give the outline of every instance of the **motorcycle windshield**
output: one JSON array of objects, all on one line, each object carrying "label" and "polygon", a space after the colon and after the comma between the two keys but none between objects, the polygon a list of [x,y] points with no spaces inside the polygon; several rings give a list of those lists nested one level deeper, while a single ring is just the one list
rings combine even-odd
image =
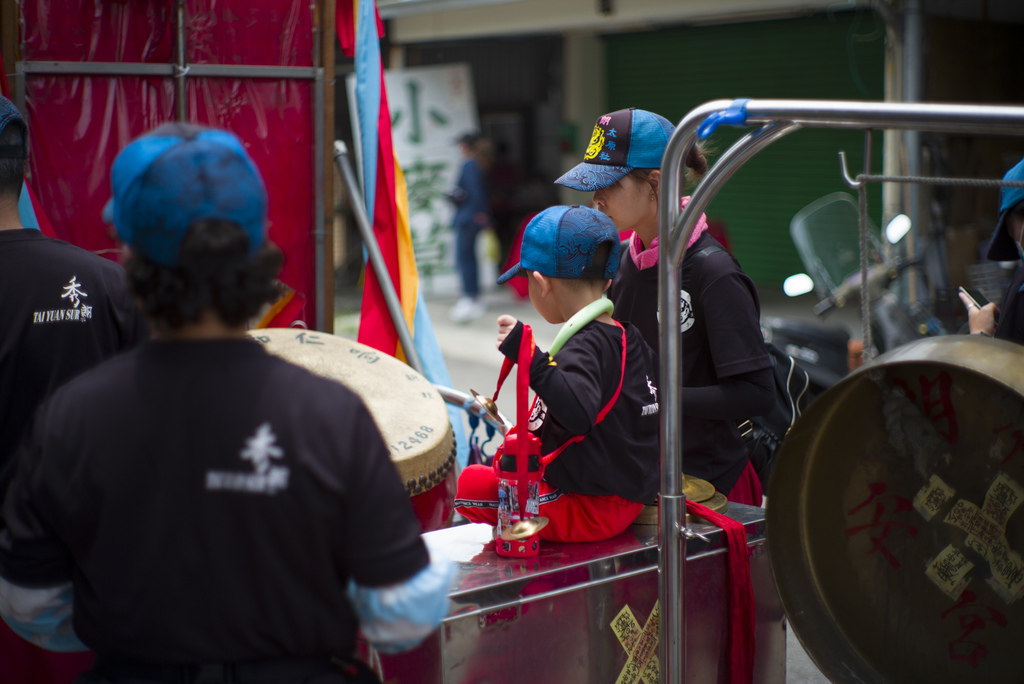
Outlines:
[{"label": "motorcycle windshield", "polygon": [[[805,207],[792,218],[790,226],[791,237],[809,276],[813,279],[818,296],[825,297],[834,294],[838,287],[845,283],[859,282],[860,266],[859,231],[859,213],[856,201],[848,193],[836,192],[819,199]],[[868,218],[868,266],[883,263],[877,229]]]}]

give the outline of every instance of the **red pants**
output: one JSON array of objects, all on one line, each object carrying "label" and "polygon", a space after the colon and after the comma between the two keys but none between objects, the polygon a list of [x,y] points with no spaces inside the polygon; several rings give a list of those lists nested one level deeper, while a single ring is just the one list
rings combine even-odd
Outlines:
[{"label": "red pants", "polygon": [[[542,480],[540,484],[540,498],[539,515],[549,518],[549,524],[540,531],[539,536],[547,541],[570,542],[600,541],[614,537],[626,529],[639,514],[644,505],[613,495],[586,495],[561,491]],[[455,505],[457,511],[471,522],[485,523],[493,526],[497,524],[498,478],[491,466],[472,465],[465,468],[459,476]]]},{"label": "red pants", "polygon": [[754,506],[761,507],[763,499],[763,493],[760,481],[752,465],[748,462],[746,467],[733,487],[727,494],[727,500],[732,502]]}]

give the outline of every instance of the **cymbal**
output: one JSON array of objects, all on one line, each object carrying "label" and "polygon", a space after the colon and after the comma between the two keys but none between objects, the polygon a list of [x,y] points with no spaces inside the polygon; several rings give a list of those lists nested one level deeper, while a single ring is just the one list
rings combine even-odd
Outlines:
[{"label": "cymbal", "polygon": [[715,512],[723,514],[728,507],[728,501],[725,494],[716,491],[713,496],[709,499],[700,503]]},{"label": "cymbal", "polygon": [[[725,495],[717,491],[711,483],[699,478],[683,475],[683,492],[687,500],[704,505],[717,513],[724,513],[728,506],[728,502]],[[644,506],[634,523],[641,525],[656,525],[658,521],[658,504]]]},{"label": "cymbal", "polygon": [[484,409],[499,425],[504,422],[501,417],[495,402],[491,399],[478,393],[474,390],[470,388],[470,392],[473,397]]},{"label": "cymbal", "polygon": [[525,539],[531,537],[545,527],[549,522],[549,518],[541,516],[526,518],[503,530],[500,538],[507,541]]},{"label": "cymbal", "polygon": [[705,480],[683,474],[683,493],[687,500],[693,501],[699,503],[703,503],[714,497],[716,493],[715,487],[709,482]]}]

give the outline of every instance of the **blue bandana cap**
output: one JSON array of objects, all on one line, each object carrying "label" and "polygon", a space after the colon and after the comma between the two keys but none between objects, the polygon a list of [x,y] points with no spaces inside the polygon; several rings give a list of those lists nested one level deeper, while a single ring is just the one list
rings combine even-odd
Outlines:
[{"label": "blue bandana cap", "polygon": [[[1024,200],[1024,188],[1012,187],[1001,187],[999,197],[999,214],[987,255],[988,259],[996,261],[1014,261],[1020,258],[1014,241],[1005,226],[1007,214],[1015,207]],[[1024,159],[1004,174],[1003,180],[1010,181],[1024,181]]]},{"label": "blue bandana cap", "polygon": [[5,131],[8,125],[17,125],[23,129],[23,143],[19,145],[0,145],[0,158],[28,159],[28,130],[26,122],[13,102],[6,97],[0,96],[0,136]]},{"label": "blue bandana cap", "polygon": [[[614,277],[619,265],[620,241],[618,232],[610,218],[595,209],[579,206],[554,206],[541,211],[527,225],[524,231],[519,262],[499,277],[496,283],[504,284],[514,277],[528,271],[537,271],[546,276],[567,279],[610,279]],[[611,250],[605,263],[593,263],[594,255],[599,245],[606,242],[611,243]]]},{"label": "blue bandana cap", "polygon": [[648,169],[659,168],[669,139],[675,126],[664,117],[645,110],[630,108],[603,115],[597,119],[583,162],[560,177],[555,183],[573,189],[586,192],[593,192],[613,185],[635,168]]},{"label": "blue bandana cap", "polygon": [[191,224],[204,220],[225,220],[239,225],[248,236],[250,257],[262,246],[266,239],[267,195],[261,175],[239,139],[229,132],[183,124],[165,124],[131,142],[115,159],[111,172],[112,198],[103,210],[103,220],[113,224],[120,238],[136,252],[164,266],[178,266],[181,241]]}]

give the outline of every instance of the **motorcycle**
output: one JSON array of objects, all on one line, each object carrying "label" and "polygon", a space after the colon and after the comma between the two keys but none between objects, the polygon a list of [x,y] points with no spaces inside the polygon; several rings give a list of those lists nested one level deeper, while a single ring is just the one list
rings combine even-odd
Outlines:
[{"label": "motorcycle", "polygon": [[[862,332],[869,358],[922,337],[947,334],[947,326],[921,301],[904,302],[893,288],[907,270],[924,264],[924,257],[909,259],[898,256],[898,247],[911,228],[910,218],[903,214],[894,217],[880,234],[868,219],[865,243],[866,276],[863,288],[858,205],[848,193],[838,192],[820,198],[800,210],[791,220],[790,233],[807,273],[791,275],[783,285],[788,296],[798,296],[814,290],[820,299],[813,312],[824,319],[829,312],[852,303],[860,303],[862,293],[868,304],[870,326]],[[830,353],[838,354],[838,350],[831,348]]]}]

